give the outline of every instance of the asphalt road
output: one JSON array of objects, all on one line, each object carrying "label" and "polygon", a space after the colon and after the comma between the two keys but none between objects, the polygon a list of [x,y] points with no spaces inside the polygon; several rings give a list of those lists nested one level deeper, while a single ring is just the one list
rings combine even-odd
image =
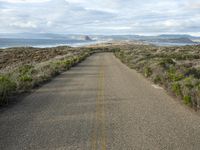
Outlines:
[{"label": "asphalt road", "polygon": [[198,114],[188,109],[172,98],[162,89],[153,85],[139,74],[124,65],[110,53],[103,53],[93,55],[77,66],[57,77],[50,82],[24,98],[14,105],[8,108],[0,110],[0,150],[55,150],[53,149],[62,150],[200,150],[200,118]]}]

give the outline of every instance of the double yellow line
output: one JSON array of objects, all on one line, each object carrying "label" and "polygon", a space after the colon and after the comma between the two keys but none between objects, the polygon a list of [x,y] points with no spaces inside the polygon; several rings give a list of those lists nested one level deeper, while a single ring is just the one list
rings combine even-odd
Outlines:
[{"label": "double yellow line", "polygon": [[101,150],[106,150],[106,141],[105,124],[105,103],[104,92],[105,76],[104,67],[105,66],[101,65],[98,77],[98,92],[96,101],[96,105],[95,122],[94,129],[92,139],[92,150],[96,150],[101,148]]}]

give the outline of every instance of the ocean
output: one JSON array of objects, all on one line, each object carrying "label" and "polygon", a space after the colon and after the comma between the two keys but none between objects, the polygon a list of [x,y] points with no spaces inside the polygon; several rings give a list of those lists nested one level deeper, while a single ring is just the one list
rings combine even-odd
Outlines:
[{"label": "ocean", "polygon": [[[109,41],[110,40],[93,40],[89,41],[85,40],[67,39],[26,39],[8,38],[0,38],[0,48],[20,47],[36,47],[43,48],[48,47],[65,46],[70,46],[74,47],[83,46]],[[159,46],[177,46],[192,45],[196,45],[193,43],[181,43],[157,42],[151,42],[145,41],[145,43],[148,43],[153,44]]]},{"label": "ocean", "polygon": [[91,41],[80,40],[76,40],[60,39],[26,39],[8,38],[0,38],[0,48],[18,47],[37,47],[41,48],[48,47],[65,46],[73,46],[71,47],[83,46],[98,43],[98,41],[91,40]]}]

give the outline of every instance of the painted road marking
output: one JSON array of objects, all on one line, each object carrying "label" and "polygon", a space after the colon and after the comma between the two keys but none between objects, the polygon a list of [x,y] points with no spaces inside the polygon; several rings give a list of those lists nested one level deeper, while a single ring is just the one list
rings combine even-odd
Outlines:
[{"label": "painted road marking", "polygon": [[98,92],[96,100],[96,112],[95,116],[94,129],[92,139],[92,150],[97,150],[99,146],[100,148],[101,146],[101,150],[106,150],[106,140],[105,123],[105,109],[104,102],[105,98],[104,97],[105,93],[104,95],[105,74],[103,65],[101,65],[98,77]]}]

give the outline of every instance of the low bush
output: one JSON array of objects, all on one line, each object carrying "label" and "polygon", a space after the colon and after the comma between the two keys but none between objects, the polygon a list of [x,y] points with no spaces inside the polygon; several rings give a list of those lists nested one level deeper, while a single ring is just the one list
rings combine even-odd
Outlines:
[{"label": "low bush", "polygon": [[157,76],[154,78],[154,83],[159,84],[163,83],[162,82],[162,80],[160,76],[159,75],[155,75]]},{"label": "low bush", "polygon": [[13,92],[16,90],[16,83],[9,78],[9,76],[4,75],[0,75],[0,103],[1,105],[8,102],[8,98],[12,93]]},{"label": "low bush", "polygon": [[170,67],[166,70],[167,74],[167,77],[170,82],[180,81],[180,80],[184,79],[184,74],[183,74],[177,70],[178,69],[174,67]]},{"label": "low bush", "polygon": [[45,82],[49,80],[53,77],[68,69],[73,66],[82,61],[87,57],[91,55],[94,52],[91,50],[85,49],[83,50],[77,50],[72,51],[72,54],[64,56],[59,57],[45,62],[38,63],[33,65],[29,64],[26,64],[18,67],[8,74],[8,73],[4,75],[0,75],[0,105],[4,104],[2,103],[7,103],[8,101],[9,96],[14,92],[19,93],[28,91],[33,88],[40,85]]},{"label": "low bush", "polygon": [[200,46],[185,46],[179,47],[181,46],[173,47],[159,47],[148,45],[136,45],[128,47],[121,47],[115,54],[122,62],[127,64],[130,67],[145,75],[145,77],[151,77],[154,83],[163,85],[167,90],[174,92],[173,93],[177,96],[183,100],[185,104],[189,104],[193,107],[200,108],[200,66],[199,68],[200,60]]},{"label": "low bush", "polygon": [[22,66],[19,68],[19,72],[21,75],[30,74],[32,73],[34,66],[30,65],[23,65],[25,66]]},{"label": "low bush", "polygon": [[170,58],[165,58],[164,60],[163,58],[159,64],[161,67],[166,68],[167,68],[171,65],[175,65],[175,62]]},{"label": "low bush", "polygon": [[179,83],[176,82],[172,84],[172,90],[176,95],[177,96],[181,96],[182,95],[181,86]]},{"label": "low bush", "polygon": [[190,68],[185,71],[185,76],[192,76],[198,79],[200,79],[200,69],[192,68]]},{"label": "low bush", "polygon": [[144,69],[144,73],[145,77],[150,77],[152,75],[152,71],[150,67],[145,67]]},{"label": "low bush", "polygon": [[192,77],[188,77],[184,79],[184,84],[188,89],[192,89],[194,86],[192,82]]},{"label": "low bush", "polygon": [[34,71],[34,66],[30,65],[24,65],[20,67],[19,66],[18,73],[19,71],[18,75],[16,83],[17,81],[17,89],[19,90],[26,91],[30,89],[31,88],[32,88],[33,75]]},{"label": "low bush", "polygon": [[192,100],[191,102],[192,99],[191,96],[187,95],[183,97],[184,103],[187,105],[191,104]]}]

